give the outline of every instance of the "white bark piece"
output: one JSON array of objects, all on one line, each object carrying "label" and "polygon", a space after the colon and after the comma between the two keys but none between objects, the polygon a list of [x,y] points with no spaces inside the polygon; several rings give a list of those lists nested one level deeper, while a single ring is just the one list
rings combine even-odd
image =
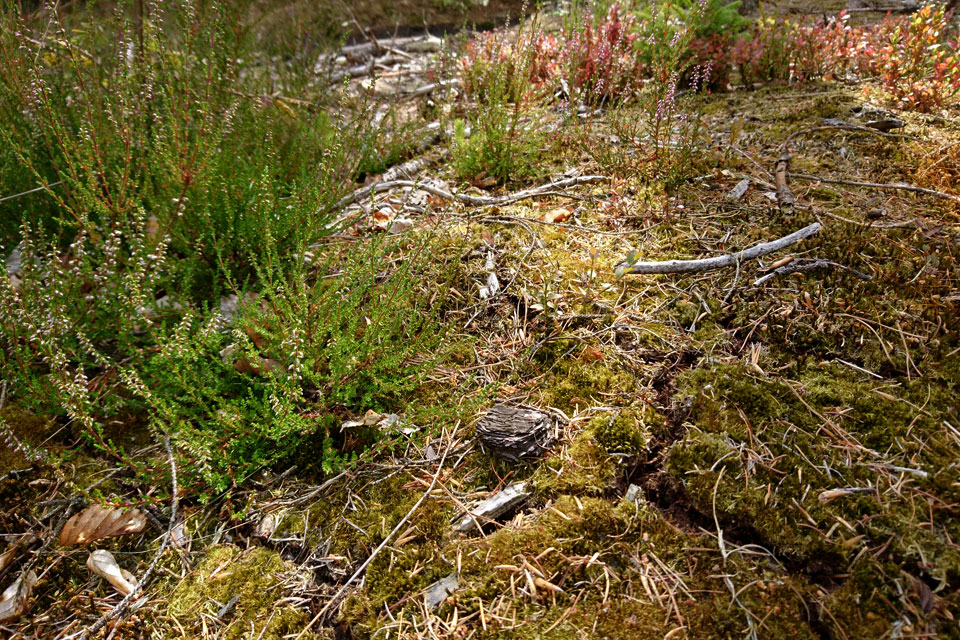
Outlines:
[{"label": "white bark piece", "polygon": [[532,493],[528,482],[520,482],[511,485],[495,495],[483,501],[467,513],[454,527],[454,531],[466,533],[476,530],[478,526],[495,519],[529,498]]},{"label": "white bark piece", "polygon": [[459,587],[459,581],[456,573],[452,573],[429,586],[424,593],[424,599],[427,610],[433,610],[443,603],[449,595],[455,592]]}]

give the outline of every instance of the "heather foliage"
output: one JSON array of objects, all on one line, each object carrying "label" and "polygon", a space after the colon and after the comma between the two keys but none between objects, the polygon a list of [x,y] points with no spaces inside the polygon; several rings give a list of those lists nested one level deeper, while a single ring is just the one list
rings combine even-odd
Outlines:
[{"label": "heather foliage", "polygon": [[[721,89],[738,80],[745,85],[774,81],[797,83],[848,76],[878,80],[882,88],[903,107],[927,111],[955,98],[960,91],[960,64],[956,28],[944,8],[928,5],[911,15],[888,16],[877,24],[851,25],[845,11],[828,20],[806,21],[766,18],[750,23],[736,13],[738,3],[704,0],[696,3],[679,0],[632,11],[615,4],[596,16],[579,15],[554,35],[533,30],[521,39],[537,46],[519,47],[530,59],[526,65],[531,83],[576,100],[594,104],[629,99],[653,80],[665,91],[673,74],[681,88],[689,88],[697,78],[701,88]],[[463,61],[464,76],[471,77],[474,68],[488,66],[492,60],[486,48],[470,46]],[[709,82],[703,83],[703,68],[710,68]],[[498,36],[486,35],[487,41]]]},{"label": "heather foliage", "polygon": [[492,178],[500,183],[532,176],[538,172],[539,160],[549,147],[550,139],[539,126],[549,93],[548,81],[555,75],[556,40],[543,34],[533,26],[521,25],[520,37],[516,43],[509,43],[501,31],[485,34],[467,44],[466,54],[461,60],[464,89],[471,103],[464,108],[464,118],[456,120],[452,146],[454,166],[457,176],[468,181]]},{"label": "heather foliage", "polygon": [[[2,14],[0,101],[0,183],[19,186],[46,185],[41,191],[0,202],[0,257],[18,255],[20,267],[12,277],[0,277],[0,373],[16,401],[61,418],[96,447],[146,473],[150,470],[132,458],[105,424],[144,421],[155,435],[171,435],[189,486],[204,494],[229,488],[261,466],[284,458],[308,441],[320,441],[325,469],[332,469],[345,453],[330,426],[334,413],[392,407],[423,367],[409,364],[440,340],[433,314],[422,310],[416,275],[425,267],[425,248],[384,241],[339,251],[321,241],[339,230],[333,205],[360,176],[417,142],[408,129],[381,125],[390,118],[372,118],[377,103],[350,105],[350,116],[334,121],[322,104],[343,106],[337,91],[317,92],[310,87],[312,65],[294,57],[262,58],[249,34],[242,3],[186,3],[149,2],[144,20],[134,21],[119,10],[110,26],[67,30],[51,4],[32,21],[12,10]],[[238,308],[221,310],[221,300],[230,293],[239,298]],[[399,251],[405,255],[399,266],[387,266]],[[0,436],[15,437],[0,424]]]}]

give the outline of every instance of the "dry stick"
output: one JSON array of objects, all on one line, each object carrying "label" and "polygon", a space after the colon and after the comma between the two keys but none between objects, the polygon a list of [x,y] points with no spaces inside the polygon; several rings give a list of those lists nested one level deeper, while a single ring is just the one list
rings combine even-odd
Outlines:
[{"label": "dry stick", "polygon": [[901,190],[924,194],[960,203],[960,197],[950,194],[938,191],[915,186],[903,183],[876,183],[844,180],[827,178],[802,174],[788,173],[789,177],[794,178],[831,184],[839,184],[851,186],[859,186],[895,190]]},{"label": "dry stick", "polygon": [[456,426],[451,434],[450,439],[451,445],[445,449],[436,472],[428,488],[416,503],[385,538],[381,543],[329,601],[308,623],[300,633],[293,640],[298,640],[311,629],[313,625],[323,617],[327,612],[341,597],[353,582],[364,572],[367,567],[405,524],[432,492],[437,482],[459,425]]},{"label": "dry stick", "polygon": [[777,188],[777,199],[780,210],[783,214],[788,215],[793,213],[795,203],[795,199],[786,181],[786,178],[789,168],[791,157],[788,151],[783,151],[775,166],[775,180]]},{"label": "dry stick", "polygon": [[55,186],[62,184],[62,181],[58,181],[45,185],[25,191],[12,195],[7,196],[0,198],[0,202],[2,202],[20,197],[22,196],[49,189]]},{"label": "dry stick", "polygon": [[742,261],[761,257],[789,246],[818,232],[822,225],[817,222],[779,239],[759,244],[735,254],[730,254],[709,258],[693,260],[675,260],[656,262],[641,262],[625,266],[622,273],[627,274],[658,274],[700,272],[735,266]]},{"label": "dry stick", "polygon": [[812,259],[805,259],[801,258],[781,267],[777,268],[755,281],[753,285],[758,286],[768,280],[778,276],[801,272],[809,271],[818,269],[834,267],[849,271],[862,280],[872,280],[872,276],[853,269],[845,265],[828,260],[818,258]]},{"label": "dry stick", "polygon": [[[122,618],[131,601],[138,595],[147,582],[167,548],[172,537],[172,531],[176,521],[178,506],[178,486],[176,466],[168,435],[164,439],[164,446],[167,452],[171,471],[172,494],[171,501],[171,514],[170,523],[158,550],[147,570],[128,595],[123,598],[111,611],[104,615],[95,623],[87,629],[68,638],[78,637],[83,640],[96,633],[105,625],[114,618]],[[114,627],[107,639],[112,638],[118,627]]]},{"label": "dry stick", "polygon": [[343,198],[335,205],[334,209],[339,209],[361,198],[397,187],[410,187],[418,189],[447,200],[456,200],[473,206],[489,206],[502,205],[537,196],[547,191],[583,184],[606,181],[611,179],[605,176],[590,175],[569,178],[530,189],[503,196],[494,197],[486,196],[473,196],[457,193],[452,193],[429,185],[407,180],[398,180],[379,182],[359,190]]},{"label": "dry stick", "polygon": [[810,133],[827,130],[836,130],[865,133],[881,137],[897,139],[912,139],[911,136],[907,136],[902,134],[892,134],[875,128],[856,125],[823,125],[796,131],[789,135],[781,145],[781,150],[785,151],[788,143],[798,136]]}]

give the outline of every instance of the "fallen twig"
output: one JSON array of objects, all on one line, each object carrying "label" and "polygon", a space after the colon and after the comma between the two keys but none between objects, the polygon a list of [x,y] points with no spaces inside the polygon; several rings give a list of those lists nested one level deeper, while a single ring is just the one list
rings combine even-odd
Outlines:
[{"label": "fallen twig", "polygon": [[[787,146],[792,140],[801,135],[820,131],[831,130],[839,130],[843,131],[865,133],[880,137],[896,139],[913,139],[911,136],[889,133],[875,126],[870,127],[843,123],[845,124],[826,124],[796,131],[790,134],[781,145],[781,151],[787,151]],[[877,126],[883,121],[877,121]]]},{"label": "fallen twig", "polygon": [[817,222],[779,239],[769,242],[759,244],[737,253],[696,260],[676,260],[652,262],[640,262],[618,266],[616,270],[618,275],[633,274],[658,274],[700,272],[735,266],[742,261],[758,258],[789,246],[818,232],[822,225]]},{"label": "fallen twig", "polygon": [[777,276],[786,275],[799,272],[804,272],[824,268],[834,267],[849,271],[858,277],[863,280],[871,280],[872,276],[868,275],[839,263],[828,260],[817,258],[800,258],[773,270],[755,281],[752,285],[757,286]]},{"label": "fallen twig", "polygon": [[436,187],[408,180],[396,180],[380,182],[362,189],[341,199],[334,208],[338,209],[366,196],[399,187],[409,187],[418,189],[447,200],[455,200],[469,205],[480,206],[499,206],[534,197],[555,189],[609,180],[607,176],[593,175],[569,178],[503,196],[474,196],[458,193],[452,193]]},{"label": "fallen twig", "polygon": [[960,197],[950,194],[930,189],[915,186],[903,183],[877,183],[854,181],[819,177],[802,174],[788,173],[789,177],[803,180],[816,181],[829,184],[839,184],[853,186],[859,186],[893,190],[901,190],[924,194],[960,203]]}]

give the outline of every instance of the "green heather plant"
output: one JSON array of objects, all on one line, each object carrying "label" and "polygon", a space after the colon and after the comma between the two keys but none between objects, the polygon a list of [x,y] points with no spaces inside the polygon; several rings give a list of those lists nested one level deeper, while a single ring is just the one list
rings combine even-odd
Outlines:
[{"label": "green heather plant", "polygon": [[522,24],[516,44],[509,42],[504,31],[482,34],[468,44],[461,65],[465,93],[469,103],[465,108],[464,118],[455,120],[451,149],[454,168],[458,177],[464,180],[490,177],[501,183],[531,177],[543,171],[539,164],[550,144],[550,136],[544,132],[542,118],[545,114],[550,87],[543,82],[551,73],[545,49],[552,43],[534,24]]},{"label": "green heather plant", "polygon": [[[148,474],[151,468],[129,456],[105,423],[146,424],[155,436],[171,435],[190,486],[203,494],[231,488],[255,469],[288,456],[304,443],[319,441],[326,471],[337,465],[342,442],[330,427],[342,413],[402,406],[402,395],[428,362],[414,365],[421,353],[434,351],[441,338],[434,315],[424,310],[418,282],[429,250],[394,242],[359,243],[344,254],[321,240],[339,230],[334,204],[362,175],[416,142],[405,127],[371,126],[385,110],[377,104],[347,105],[338,92],[312,88],[306,65],[274,64],[260,57],[245,20],[245,3],[184,3],[149,2],[143,21],[133,21],[119,9],[109,28],[92,25],[68,29],[51,4],[33,16],[6,9],[2,15],[0,101],[0,175],[6,188],[18,192],[45,185],[41,192],[0,201],[0,256],[6,258],[17,244],[22,266],[13,278],[0,274],[0,372],[16,402],[61,418],[97,448]],[[229,319],[220,313],[221,296],[234,293],[242,302]],[[343,117],[329,117],[327,107],[338,107]]]}]

